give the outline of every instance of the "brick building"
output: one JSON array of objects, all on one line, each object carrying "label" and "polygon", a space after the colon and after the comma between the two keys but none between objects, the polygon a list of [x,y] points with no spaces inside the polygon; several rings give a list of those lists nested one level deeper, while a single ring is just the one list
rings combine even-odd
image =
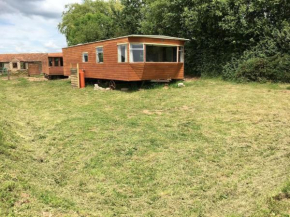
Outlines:
[{"label": "brick building", "polygon": [[51,54],[45,53],[29,53],[25,54],[0,54],[0,69],[2,68],[6,68],[6,69],[11,71],[12,72],[23,71],[27,71],[29,75],[37,75],[42,73],[46,75],[63,75],[63,64],[62,53],[55,53]]}]

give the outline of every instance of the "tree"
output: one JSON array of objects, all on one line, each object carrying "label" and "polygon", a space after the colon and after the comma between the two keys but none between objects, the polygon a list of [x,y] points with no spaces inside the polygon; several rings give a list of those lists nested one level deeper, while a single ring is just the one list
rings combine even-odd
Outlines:
[{"label": "tree", "polygon": [[62,22],[58,26],[60,32],[66,36],[67,41],[68,45],[73,45],[105,39],[122,35],[124,31],[120,27],[117,20],[123,6],[117,1],[111,1],[107,2],[100,0],[93,1],[91,0],[86,0],[81,4],[73,4],[66,6],[67,11],[63,13]]},{"label": "tree", "polygon": [[140,28],[141,26],[141,21],[143,20],[142,11],[143,6],[144,8],[145,2],[142,0],[121,0],[121,4],[123,5],[123,10],[122,8],[121,16],[119,22],[120,27],[121,27],[126,31],[127,35],[132,34],[140,34],[141,32]]},{"label": "tree", "polygon": [[[289,53],[290,41],[290,0],[119,0],[110,0],[109,2],[102,0],[85,0],[83,4],[74,4],[67,6],[68,10],[63,15],[63,19],[59,26],[60,31],[66,36],[69,45],[131,34],[151,34],[166,35],[191,39],[186,45],[186,72],[191,74],[213,76],[221,76],[224,66],[232,63],[232,59],[243,59],[245,51],[248,58],[264,55],[257,51],[261,46],[265,56],[273,54],[273,49],[281,54]],[[268,53],[266,44],[271,44],[271,49]],[[250,52],[257,52],[258,54],[248,54]]]}]

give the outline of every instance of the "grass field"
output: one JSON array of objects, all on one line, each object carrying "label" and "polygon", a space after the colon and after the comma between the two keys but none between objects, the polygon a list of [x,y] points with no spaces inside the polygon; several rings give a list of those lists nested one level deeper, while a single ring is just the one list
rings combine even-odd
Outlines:
[{"label": "grass field", "polygon": [[226,216],[231,217],[254,216],[281,216],[285,217],[290,215],[290,94],[289,85],[275,84],[237,84],[208,79],[186,82],[186,87],[179,89],[174,83],[167,89],[160,87],[131,92],[109,91],[105,92],[94,91],[92,86],[80,90],[72,89],[68,80],[32,82],[20,78],[12,81],[0,81],[0,216],[207,216],[215,217]]}]

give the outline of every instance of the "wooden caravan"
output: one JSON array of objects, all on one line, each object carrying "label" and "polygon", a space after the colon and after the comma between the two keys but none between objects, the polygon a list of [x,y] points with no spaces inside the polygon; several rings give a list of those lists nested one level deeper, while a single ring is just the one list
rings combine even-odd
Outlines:
[{"label": "wooden caravan", "polygon": [[61,53],[49,53],[48,56],[48,70],[46,74],[45,72],[45,76],[49,77],[54,76],[62,76],[64,75],[63,62],[63,54]]},{"label": "wooden caravan", "polygon": [[125,81],[137,81],[183,79],[184,77],[184,45],[187,39],[164,36],[144,35],[131,35],[122,37],[100,41],[63,48],[64,68],[64,76],[70,76],[71,66],[79,65],[79,69],[83,70],[86,78],[92,78],[108,80]]}]

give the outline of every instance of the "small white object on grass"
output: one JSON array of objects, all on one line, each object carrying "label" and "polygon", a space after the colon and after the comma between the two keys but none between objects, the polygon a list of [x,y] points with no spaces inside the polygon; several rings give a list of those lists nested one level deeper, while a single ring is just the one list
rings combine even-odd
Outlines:
[{"label": "small white object on grass", "polygon": [[95,83],[94,90],[110,90],[110,88],[104,88],[100,87],[97,83],[96,85]]},{"label": "small white object on grass", "polygon": [[178,83],[178,87],[181,88],[181,87],[185,87],[184,83]]}]

